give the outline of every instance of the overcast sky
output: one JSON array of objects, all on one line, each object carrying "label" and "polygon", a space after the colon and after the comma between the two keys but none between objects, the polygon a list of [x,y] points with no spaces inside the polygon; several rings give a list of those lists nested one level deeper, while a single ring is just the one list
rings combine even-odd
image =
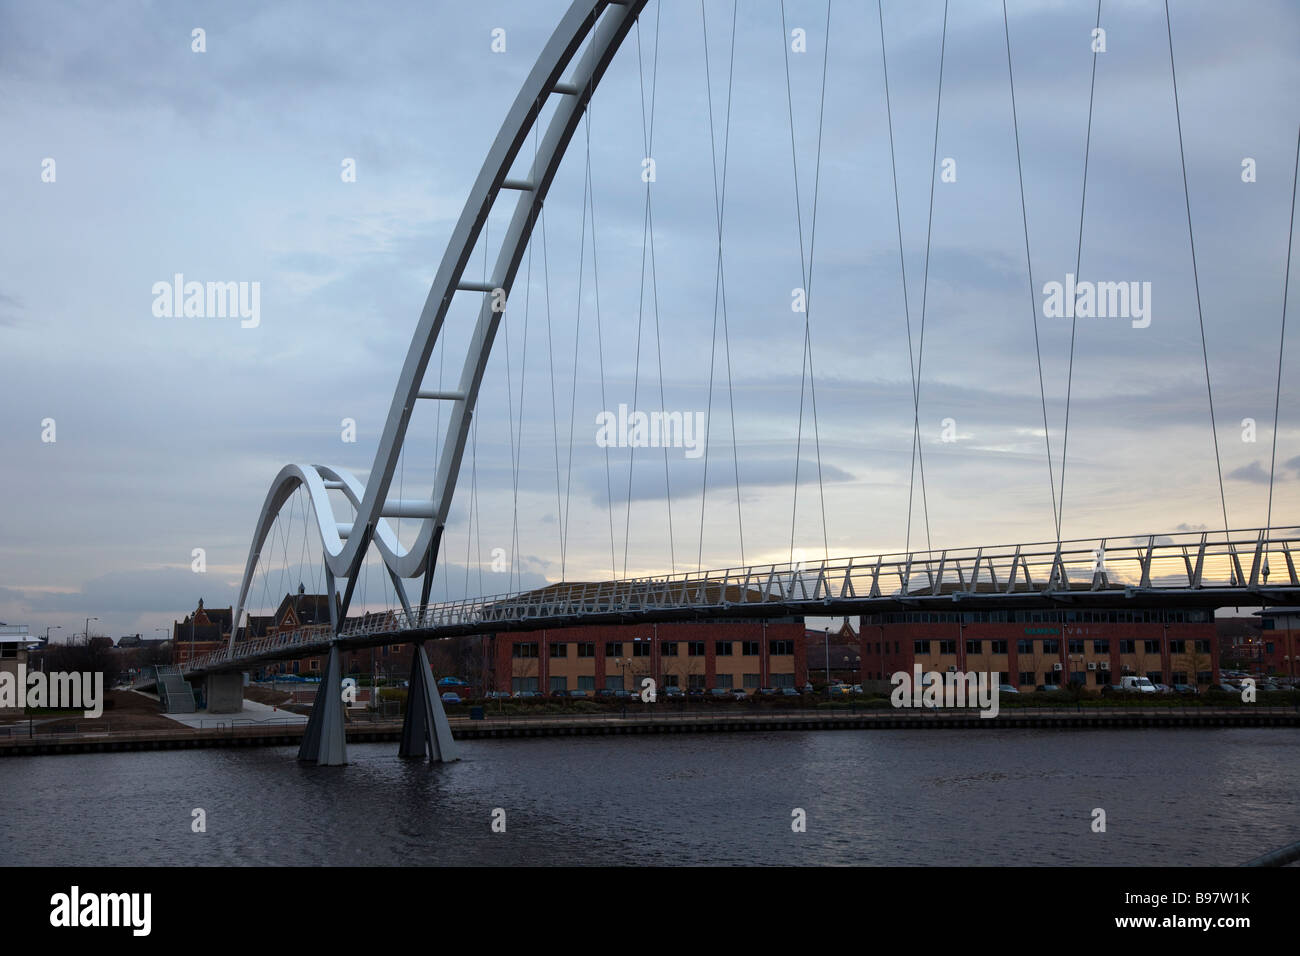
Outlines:
[{"label": "overcast sky", "polygon": [[[0,3],[0,345],[4,377],[0,419],[0,621],[76,631],[153,634],[196,604],[231,604],[263,495],[285,462],[348,467],[364,480],[420,310],[474,177],[517,90],[567,4],[561,0],[468,3]],[[913,400],[876,4],[836,0],[827,48],[825,0],[771,0],[741,2],[731,62],[731,3],[706,0],[708,65],[698,0],[652,0],[609,70],[568,153],[546,205],[546,255],[536,234],[489,367],[449,526],[438,595],[493,593],[561,578],[561,530],[567,580],[623,574],[633,574],[734,565],[746,561],[787,560],[792,544],[811,556],[901,550],[907,539]],[[1010,0],[1008,4],[1034,286],[1028,282],[1000,2],[960,0],[949,7],[937,155],[955,160],[956,181],[935,183],[928,276],[924,281],[943,2],[886,0],[884,21],[913,346],[926,319],[919,403],[931,541],[942,548],[1054,538],[1033,329],[1037,313],[1057,492],[1072,322],[1043,316],[1043,285],[1075,271],[1095,3]],[[1222,527],[1162,2],[1105,3],[1106,53],[1098,55],[1080,279],[1150,283],[1150,325],[1097,317],[1077,321],[1062,531],[1066,538]],[[1265,520],[1296,129],[1300,12],[1291,2],[1172,2],[1173,34],[1205,331],[1230,524],[1253,528]],[[596,414],[619,405],[708,416],[708,488],[701,520],[705,457],[669,452],[646,450],[597,446]],[[188,281],[259,282],[260,320],[155,316],[153,286],[181,273]],[[1273,523],[1300,518],[1300,433],[1294,337],[1284,355]],[[320,571],[297,509],[252,603],[255,612]],[[439,443],[436,402],[415,415],[399,481],[403,498],[428,496]],[[812,246],[810,320],[822,486],[806,383],[799,435],[804,317],[791,311],[791,289],[803,286],[794,153],[806,256]],[[461,295],[425,382],[458,375],[473,310]],[[641,176],[653,86],[655,284],[642,279],[645,191]],[[712,172],[727,146],[723,242],[728,349],[715,299],[717,224]],[[822,63],[827,73],[814,239],[812,234]],[[498,207],[485,238],[492,260],[510,208]],[[795,28],[806,31],[807,52],[789,54],[789,104],[784,53]],[[918,486],[910,543],[927,543]],[[358,604],[385,603],[377,569]],[[584,225],[584,174],[589,154],[593,187]],[[205,549],[206,572],[192,571],[193,549]]]}]

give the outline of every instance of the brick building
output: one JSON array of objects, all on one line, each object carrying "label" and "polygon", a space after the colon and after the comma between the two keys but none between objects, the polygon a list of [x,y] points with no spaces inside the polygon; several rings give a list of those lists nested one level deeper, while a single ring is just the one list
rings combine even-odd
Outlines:
[{"label": "brick building", "polygon": [[770,621],[730,620],[652,624],[596,625],[492,635],[487,640],[491,664],[488,679],[497,691],[561,691],[639,690],[644,677],[654,677],[661,692],[665,687],[752,690],[762,687],[802,687],[807,678],[805,629],[801,618],[784,618]]},{"label": "brick building", "polygon": [[1300,675],[1300,607],[1277,607],[1254,612],[1260,621],[1261,660],[1266,673],[1295,679]]},{"label": "brick building", "polygon": [[1169,610],[1018,610],[966,612],[906,612],[865,615],[861,618],[860,640],[865,680],[887,681],[894,671],[911,672],[917,663],[926,671],[997,671],[1005,682],[1027,692],[1040,685],[1063,685],[1076,681],[1091,691],[1119,682],[1122,675],[1148,676],[1154,683],[1208,685],[1219,681],[1218,639],[1212,611],[1203,609]]}]

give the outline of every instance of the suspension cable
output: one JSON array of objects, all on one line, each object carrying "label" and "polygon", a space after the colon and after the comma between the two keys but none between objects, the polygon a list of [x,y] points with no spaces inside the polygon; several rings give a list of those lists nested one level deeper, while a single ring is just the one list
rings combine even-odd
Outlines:
[{"label": "suspension cable", "polygon": [[[819,113],[815,180],[812,219],[812,230],[807,258],[805,251],[793,115],[792,96],[784,0],[781,0],[782,44],[787,96],[787,109],[790,133],[795,205],[800,254],[801,280],[803,284],[805,325],[804,348],[801,364],[801,388],[796,447],[790,546],[790,563],[794,564],[794,543],[796,526],[804,399],[805,372],[811,377],[810,303],[811,299],[812,255],[815,233],[828,58],[831,0],[827,0],[826,34],[823,43],[823,66]],[[827,557],[829,553],[817,418],[816,413],[814,384],[812,389],[814,428],[816,443],[823,532],[824,550]]]},{"label": "suspension cable", "polygon": [[[1061,543],[1061,530],[1064,512],[1064,498],[1070,417],[1077,323],[1077,302],[1071,304],[1071,332],[1063,436],[1060,490],[1058,500],[1056,542],[1058,551]],[[1076,290],[1080,272],[1084,219],[1086,204],[1086,192],[1095,88],[1096,67],[1098,52],[1094,45],[1092,62],[1087,127],[1085,145],[1075,272]],[[1102,0],[1098,0],[1095,30],[1100,28]]]},{"label": "suspension cable", "polygon": [[1281,330],[1279,343],[1277,385],[1275,396],[1275,408],[1270,469],[1268,507],[1265,528],[1272,528],[1271,521],[1280,401],[1283,353],[1285,338],[1286,316],[1289,292],[1289,279],[1291,267],[1292,240],[1294,231],[1296,200],[1296,184],[1300,177],[1300,134],[1298,134],[1296,159],[1293,174],[1293,187],[1291,204],[1282,308]]},{"label": "suspension cable", "polygon": [[723,261],[723,226],[725,207],[725,191],[728,166],[730,120],[734,71],[737,3],[733,2],[733,11],[728,74],[727,99],[724,122],[723,158],[720,188],[717,164],[707,27],[704,5],[702,0],[700,6],[704,52],[712,169],[712,180],[715,202],[715,216],[718,235],[715,268],[715,286],[709,382],[705,428],[705,448],[701,494],[701,510],[699,548],[697,554],[697,571],[702,569],[702,551],[706,511],[708,462],[710,446],[712,404],[717,331],[720,297],[724,327],[724,346],[727,362],[728,392],[731,399],[730,414],[737,496],[738,525],[740,540],[741,564],[744,565],[743,522],[741,508],[729,338],[726,327],[725,280]]},{"label": "suspension cable", "polygon": [[1199,285],[1185,156],[1176,75],[1168,1],[1165,0],[1166,22],[1170,56],[1171,80],[1173,89],[1187,221],[1199,326],[1202,346],[1211,427],[1225,533],[1225,538],[1230,527],[1228,519],[1213,400],[1204,322]]},{"label": "suspension cable", "polygon": [[[643,231],[637,319],[637,336],[634,372],[633,409],[637,407],[644,307],[648,239],[653,244],[653,224],[650,182],[647,177],[645,184]],[[656,9],[655,52],[652,69],[649,116],[647,121],[644,69],[642,59],[639,17],[636,23],[638,74],[640,89],[639,99],[642,123],[644,154],[648,158],[653,156],[653,131],[656,101],[660,3]],[[623,577],[627,576],[634,467],[636,444],[629,442],[629,470],[624,542]],[[667,495],[670,559],[675,573],[671,510],[671,494],[667,474],[667,445],[664,443],[665,475]],[[662,361],[660,361],[659,374],[661,397],[661,411],[665,411],[662,399]],[[657,289],[655,295],[656,321],[657,325]]]},{"label": "suspension cable", "polygon": [[1009,25],[1005,0],[1002,3],[1006,44],[1008,72],[1016,150],[1019,191],[1026,256],[1028,284],[1040,394],[1053,517],[1053,524],[1059,527],[1055,485],[1055,476],[1051,451],[1045,395],[1045,388],[1038,322],[1038,307],[1032,272],[1032,260],[1027,220],[1027,209],[1025,195],[1014,81],[1009,33]]}]

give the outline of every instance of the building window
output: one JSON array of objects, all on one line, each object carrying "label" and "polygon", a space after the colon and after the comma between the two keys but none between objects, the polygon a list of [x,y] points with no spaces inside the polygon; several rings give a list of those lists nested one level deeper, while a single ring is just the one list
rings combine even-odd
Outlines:
[{"label": "building window", "polygon": [[1044,685],[1056,685],[1060,683],[1061,672],[1055,671],[1044,672]]},{"label": "building window", "polygon": [[1035,682],[1035,674],[1032,672],[1019,672],[1019,684],[1024,685],[1033,685]]},{"label": "building window", "polygon": [[770,674],[771,687],[778,689],[789,687],[793,688],[795,686],[794,673],[783,673],[775,674]]},{"label": "building window", "polygon": [[1068,642],[1068,649],[1070,654],[1084,654],[1084,639],[1071,638]]},{"label": "building window", "polygon": [[1197,674],[1197,684],[1209,684],[1212,679],[1212,671],[1199,671]]},{"label": "building window", "polygon": [[760,653],[760,641],[744,641],[742,644],[742,656],[758,656]]},{"label": "building window", "polygon": [[978,655],[982,653],[982,641],[978,640],[966,640],[966,653],[969,655]]},{"label": "building window", "polygon": [[715,688],[726,689],[731,689],[733,685],[733,678],[731,674],[727,673],[720,673],[715,675]]},{"label": "building window", "polygon": [[1059,654],[1059,639],[1043,639],[1043,654]]},{"label": "building window", "polygon": [[[1176,639],[1169,642],[1170,652],[1173,654],[1181,654],[1185,653],[1185,640],[1181,639]],[[1182,681],[1177,681],[1181,683]]]},{"label": "building window", "polygon": [[675,687],[679,686],[678,681],[678,674],[666,674],[664,677],[664,687]]},{"label": "building window", "polygon": [[956,640],[939,640],[940,648],[939,653],[942,655],[956,655]]},{"label": "building window", "polygon": [[1187,673],[1184,671],[1174,671],[1171,675],[1171,679],[1174,684],[1187,684]]},{"label": "building window", "polygon": [[1162,672],[1157,670],[1158,671],[1148,671],[1146,674],[1147,678],[1153,683],[1161,683],[1163,678]]},{"label": "building window", "polygon": [[651,656],[651,643],[647,640],[638,640],[633,643],[633,657],[647,657]]},{"label": "building window", "polygon": [[605,656],[608,658],[616,658],[622,656],[622,644],[618,642],[606,642],[605,647]]},{"label": "building window", "polygon": [[715,641],[715,656],[732,656],[732,646],[733,642],[727,641]]},{"label": "building window", "polygon": [[1194,643],[1195,652],[1199,653],[1208,654],[1211,650],[1211,644],[1210,640],[1196,640]]},{"label": "building window", "polygon": [[580,658],[592,658],[595,656],[594,649],[594,642],[579,642],[577,645],[577,656]]},{"label": "building window", "polygon": [[1120,642],[1120,654],[1135,654],[1135,649],[1136,641],[1132,639],[1122,639]]},{"label": "building window", "polygon": [[1110,654],[1110,644],[1109,640],[1092,640],[1093,652],[1097,654]]},{"label": "building window", "polygon": [[1070,674],[1070,681],[1077,684],[1084,685],[1087,683],[1087,672],[1081,671],[1072,671]]},{"label": "building window", "polygon": [[692,675],[688,675],[688,686],[690,689],[703,688],[705,687],[705,679],[704,675],[690,674]]},{"label": "building window", "polygon": [[622,674],[615,674],[613,675],[607,675],[605,681],[605,685],[607,689],[616,690],[623,690],[624,683]]},{"label": "building window", "polygon": [[557,643],[549,645],[549,656],[552,658],[567,658],[567,649],[568,645],[564,643]]},{"label": "building window", "polygon": [[705,656],[705,645],[703,641],[690,641],[688,644],[688,655],[694,657]]},{"label": "building window", "polygon": [[991,643],[991,653],[996,654],[1008,654],[1008,642],[1005,640],[993,640]]},{"label": "building window", "polygon": [[567,682],[567,677],[563,676],[549,676],[549,689],[552,691],[567,691],[568,687]]},{"label": "building window", "polygon": [[1033,646],[1034,642],[1030,639],[1021,639],[1017,641],[1018,654],[1033,654],[1034,652]]},{"label": "building window", "polygon": [[594,675],[585,675],[577,677],[577,689],[585,691],[595,691],[595,679]]},{"label": "building window", "polygon": [[677,642],[665,642],[660,645],[660,650],[661,656],[678,656],[678,646]]},{"label": "building window", "polygon": [[538,691],[538,677],[512,677],[512,691],[517,692],[526,691],[534,693]]},{"label": "building window", "polygon": [[760,685],[760,674],[743,674],[743,685],[746,690],[752,690],[758,688]]},{"label": "building window", "polygon": [[539,645],[535,642],[515,642],[512,648],[512,656],[515,658],[537,658]]},{"label": "building window", "polygon": [[1160,642],[1157,640],[1144,640],[1144,649],[1146,654],[1156,654],[1160,653]]},{"label": "building window", "polygon": [[929,641],[921,640],[916,640],[914,643],[914,655],[929,655]]},{"label": "building window", "polygon": [[785,656],[794,654],[794,642],[789,640],[777,640],[769,642],[769,654],[772,656]]}]

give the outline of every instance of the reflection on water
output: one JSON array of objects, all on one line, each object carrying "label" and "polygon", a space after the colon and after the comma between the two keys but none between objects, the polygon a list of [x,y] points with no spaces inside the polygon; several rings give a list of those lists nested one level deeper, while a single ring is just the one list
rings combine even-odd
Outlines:
[{"label": "reflection on water", "polygon": [[[351,745],[347,768],[318,768],[295,761],[296,748],[178,751],[4,759],[0,764],[0,864],[213,864],[220,865],[609,863],[696,864],[1233,864],[1300,838],[1300,735],[1289,729],[1057,731],[991,730],[770,733],[567,738],[462,742],[462,761],[444,766],[400,760],[394,744]],[[191,833],[191,810],[202,807],[207,813],[207,833]],[[792,809],[807,810],[807,833],[791,832]],[[492,810],[506,810],[507,833],[491,833]],[[1106,810],[1107,833],[1091,833],[1092,810]]]}]

